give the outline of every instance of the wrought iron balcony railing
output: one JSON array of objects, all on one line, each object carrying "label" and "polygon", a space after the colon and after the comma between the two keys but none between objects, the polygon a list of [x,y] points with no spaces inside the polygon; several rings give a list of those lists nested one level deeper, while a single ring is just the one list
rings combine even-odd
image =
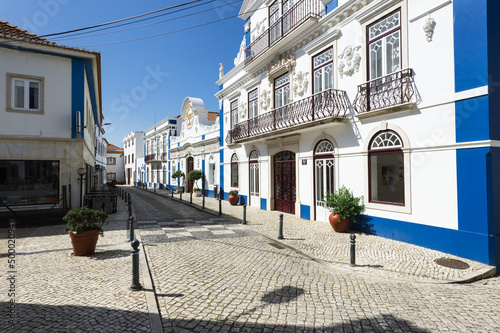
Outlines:
[{"label": "wrought iron balcony railing", "polygon": [[292,127],[311,123],[319,120],[331,118],[345,118],[349,107],[349,103],[347,99],[347,95],[345,91],[330,89],[298,101],[273,110],[237,124],[228,133],[226,140],[227,144],[233,143],[240,140],[273,132],[288,129]]},{"label": "wrought iron balcony railing", "polygon": [[166,161],[168,156],[168,153],[167,152],[163,152],[161,156],[161,160],[164,161]]},{"label": "wrought iron balcony railing", "polygon": [[156,157],[156,154],[152,153],[154,154],[149,154],[145,156],[145,161],[146,163],[155,161]]},{"label": "wrought iron balcony railing", "polygon": [[353,104],[357,113],[361,113],[393,107],[414,101],[417,102],[418,96],[417,90],[413,78],[413,71],[410,67],[390,74],[386,76],[375,79],[358,86],[358,91]]},{"label": "wrought iron balcony railing", "polygon": [[292,8],[285,13],[262,34],[253,41],[245,50],[245,65],[248,64],[269,48],[288,34],[308,19],[311,18],[320,18],[325,14],[320,0],[301,0],[292,6]]}]

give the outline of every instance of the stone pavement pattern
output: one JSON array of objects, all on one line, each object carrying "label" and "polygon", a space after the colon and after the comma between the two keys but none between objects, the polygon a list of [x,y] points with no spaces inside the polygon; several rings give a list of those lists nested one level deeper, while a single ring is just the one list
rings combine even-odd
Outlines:
[{"label": "stone pavement pattern", "polygon": [[[154,194],[130,188],[151,269],[163,321],[164,332],[409,332],[500,332],[500,285],[497,278],[464,284],[421,283],[411,279],[394,279],[388,270],[386,277],[370,275],[323,263],[254,231],[254,222],[248,226],[239,225],[237,220],[224,216],[220,219]],[[220,234],[212,233],[214,229],[235,231],[232,233]]]},{"label": "stone pavement pattern", "polygon": [[[493,267],[484,264],[445,253],[393,240],[357,232],[353,232],[356,236],[356,271],[384,277],[389,275],[393,278],[426,281],[454,282],[464,280],[471,276],[476,276],[484,272],[492,271]],[[336,267],[344,267],[350,269],[350,233],[335,233],[328,223],[304,220],[289,214],[284,214],[284,238],[282,242],[323,261],[332,264]],[[258,208],[249,206],[246,214],[247,222],[254,230],[276,239],[278,232],[279,211],[265,211]],[[470,267],[466,269],[455,269],[438,265],[434,260],[440,258],[451,258],[467,263]],[[232,206],[226,201],[222,201],[222,213],[242,220],[243,210],[242,206]],[[214,212],[218,212],[219,206],[218,200],[206,197],[205,202],[205,207]],[[193,204],[202,207],[202,197],[192,197]],[[164,190],[157,190],[156,194],[170,197],[172,192]],[[183,194],[184,203],[189,201],[189,194]],[[179,194],[174,194],[174,198],[179,198]]]},{"label": "stone pavement pattern", "polygon": [[8,273],[6,228],[0,230],[1,238],[0,305],[0,332],[7,332],[126,332],[150,332],[150,326],[147,306],[144,291],[133,292],[129,290],[131,283],[131,245],[126,240],[126,218],[128,213],[123,202],[119,200],[118,213],[109,215],[109,224],[104,226],[104,237],[99,238],[95,255],[85,257],[75,257],[71,255],[72,251],[71,242],[63,225],[16,229],[16,272],[15,309],[18,321],[14,326],[8,323],[9,302],[7,277]]}]

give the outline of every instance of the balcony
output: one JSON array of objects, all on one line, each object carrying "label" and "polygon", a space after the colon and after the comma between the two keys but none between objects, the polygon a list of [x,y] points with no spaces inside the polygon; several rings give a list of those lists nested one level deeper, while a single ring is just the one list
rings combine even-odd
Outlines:
[{"label": "balcony", "polygon": [[154,154],[149,154],[145,156],[145,162],[148,163],[156,161],[156,154],[152,153]]},{"label": "balcony", "polygon": [[333,89],[328,90],[268,112],[235,125],[233,129],[229,131],[225,143],[230,144],[256,137],[267,136],[277,134],[295,129],[312,126],[319,123],[323,123],[327,121],[345,121],[349,105],[346,92]]},{"label": "balcony", "polygon": [[410,67],[390,74],[386,76],[375,79],[358,86],[358,91],[353,104],[356,111],[359,115],[373,111],[387,111],[404,108],[408,109],[419,101],[419,96],[413,78],[413,71]]},{"label": "balcony", "polygon": [[247,65],[258,57],[264,52],[302,24],[311,18],[320,18],[325,14],[320,0],[302,0],[297,3],[263,33],[245,49],[245,59],[244,64]]}]

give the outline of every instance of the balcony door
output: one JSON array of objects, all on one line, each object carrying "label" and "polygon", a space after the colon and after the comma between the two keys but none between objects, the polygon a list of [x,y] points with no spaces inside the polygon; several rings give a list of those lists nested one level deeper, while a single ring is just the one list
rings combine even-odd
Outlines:
[{"label": "balcony door", "polygon": [[275,210],[286,213],[295,214],[296,188],[295,153],[288,151],[283,151],[275,155],[274,160],[274,190]]},{"label": "balcony door", "polygon": [[327,140],[323,140],[318,143],[315,149],[314,156],[315,168],[314,172],[315,184],[316,220],[318,221],[327,222],[330,211],[324,206],[323,201],[326,193],[334,193],[334,158],[333,154],[334,150],[333,144]]},{"label": "balcony door", "polygon": [[260,168],[258,159],[259,157],[258,153],[255,150],[251,152],[249,159],[250,187],[250,205],[256,207],[260,207]]}]

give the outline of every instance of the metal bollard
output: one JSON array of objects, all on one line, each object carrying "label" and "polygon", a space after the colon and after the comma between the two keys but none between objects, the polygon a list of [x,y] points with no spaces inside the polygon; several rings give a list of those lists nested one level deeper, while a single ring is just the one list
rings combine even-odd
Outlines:
[{"label": "metal bollard", "polygon": [[246,211],[247,205],[245,205],[247,204],[243,205],[243,219],[242,224],[247,224],[246,221]]},{"label": "metal bollard", "polygon": [[190,192],[190,204],[192,204],[192,198],[193,192]]},{"label": "metal bollard", "polygon": [[171,198],[173,198],[174,191],[175,190],[171,189]]},{"label": "metal bollard", "polygon": [[277,238],[279,239],[283,239],[284,238],[283,235],[283,214],[280,214],[279,217],[279,233]]},{"label": "metal bollard", "polygon": [[135,233],[134,220],[133,216],[130,216],[129,219],[129,240],[132,241],[135,239]]},{"label": "metal bollard", "polygon": [[127,203],[128,193],[126,192],[124,192],[124,199],[125,203]]},{"label": "metal bollard", "polygon": [[128,201],[130,205],[131,202],[131,194],[130,193],[126,194],[128,195]]},{"label": "metal bollard", "polygon": [[222,190],[219,195],[219,210],[218,214],[219,216],[222,215],[222,203],[221,196],[223,196],[222,192],[223,194]]},{"label": "metal bollard", "polygon": [[138,240],[134,239],[131,243],[132,249],[133,247],[132,254],[132,283],[130,289],[135,291],[140,290],[143,288],[139,281],[139,250],[138,248],[140,243]]},{"label": "metal bollard", "polygon": [[203,192],[202,193],[202,209],[205,209],[205,196]]},{"label": "metal bollard", "polygon": [[128,203],[128,208],[129,216],[132,216],[132,207],[130,199]]},{"label": "metal bollard", "polygon": [[355,259],[355,246],[356,240],[355,242],[356,236],[353,234],[351,234],[350,237],[350,265],[352,266],[356,266]]},{"label": "metal bollard", "polygon": [[180,194],[180,199],[182,202],[182,195],[183,191],[181,189]]}]

